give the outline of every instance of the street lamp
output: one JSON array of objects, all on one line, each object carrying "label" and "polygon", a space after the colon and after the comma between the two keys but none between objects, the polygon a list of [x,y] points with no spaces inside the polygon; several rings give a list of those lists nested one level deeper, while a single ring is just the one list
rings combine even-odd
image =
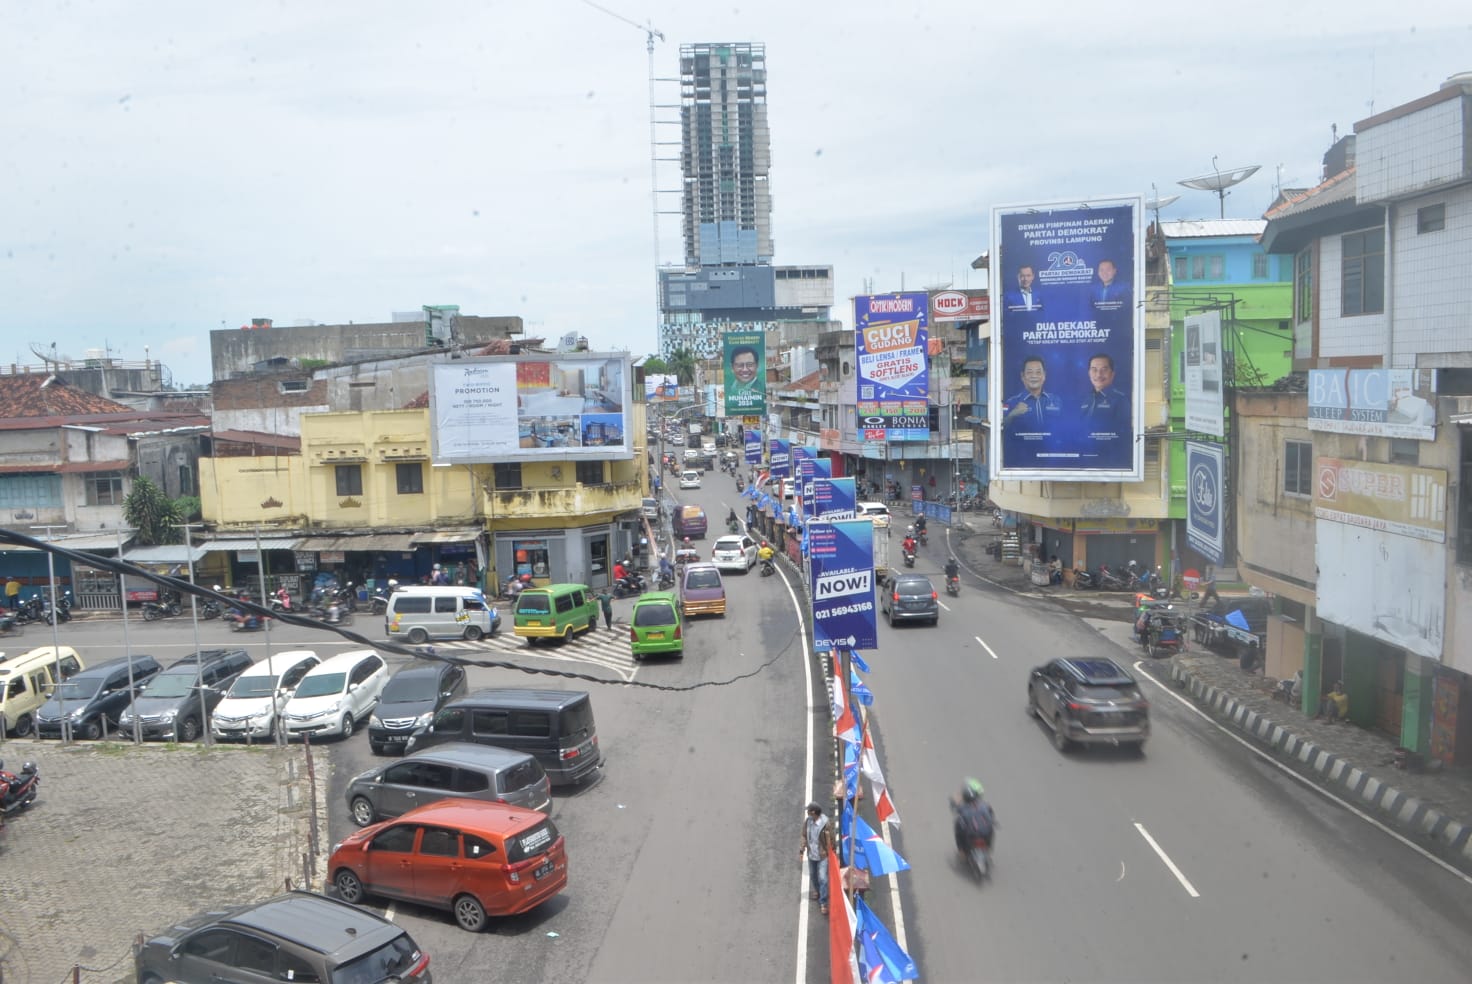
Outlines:
[{"label": "street lamp", "polygon": [[[58,703],[58,710],[61,715],[62,741],[68,744],[71,740],[71,732],[64,705],[65,694],[62,688],[61,662],[59,641],[58,616],[54,556],[54,551],[47,550],[48,571],[51,599],[51,615],[50,620],[53,638],[53,648],[54,664],[53,682]],[[66,530],[66,525],[37,525],[30,529],[45,531],[48,542],[54,542],[55,538],[52,530]]]}]

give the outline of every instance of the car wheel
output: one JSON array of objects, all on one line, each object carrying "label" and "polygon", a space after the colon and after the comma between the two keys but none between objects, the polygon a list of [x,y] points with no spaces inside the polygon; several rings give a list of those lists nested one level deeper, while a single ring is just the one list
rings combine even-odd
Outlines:
[{"label": "car wheel", "polygon": [[366,797],[359,796],[354,798],[350,806],[350,811],[353,822],[360,827],[365,827],[373,823],[375,819],[375,813],[371,803]]},{"label": "car wheel", "polygon": [[1138,757],[1145,757],[1145,741],[1135,742],[1133,746],[1133,752]]},{"label": "car wheel", "polygon": [[1028,696],[1026,710],[1029,717],[1035,718],[1039,716],[1039,711],[1036,699],[1036,695],[1033,687],[1029,684],[1028,691]]},{"label": "car wheel", "polygon": [[340,739],[345,741],[352,736],[354,729],[354,719],[352,713],[344,714],[342,722]]},{"label": "car wheel", "polygon": [[201,727],[197,719],[187,716],[176,728],[176,740],[182,742],[194,742],[200,737]]},{"label": "car wheel", "polygon": [[364,887],[357,875],[349,869],[344,868],[338,870],[333,877],[333,883],[338,895],[342,900],[351,904],[358,904],[367,895]]},{"label": "car wheel", "polygon": [[407,637],[409,642],[414,645],[422,645],[428,642],[429,636],[427,632],[422,628],[417,627],[410,630]]},{"label": "car wheel", "polygon": [[97,740],[101,738],[104,728],[102,721],[98,720],[90,720],[83,724],[79,730],[82,738],[89,740]]},{"label": "car wheel", "polygon": [[635,662],[642,662],[644,657],[642,653],[633,653],[632,657]]},{"label": "car wheel", "polygon": [[483,930],[486,924],[486,914],[484,908],[478,900],[469,895],[462,895],[455,899],[453,905],[456,922],[463,929],[470,932],[479,932]]},{"label": "car wheel", "polygon": [[470,641],[477,641],[482,637],[483,633],[481,629],[477,626],[470,626],[465,631],[464,638]]},{"label": "car wheel", "polygon": [[141,984],[163,984],[161,978],[153,974],[146,974],[141,979]]},{"label": "car wheel", "polygon": [[1053,739],[1054,748],[1061,753],[1066,752],[1070,745],[1062,716],[1060,715],[1054,719],[1053,726],[1054,730]]},{"label": "car wheel", "polygon": [[17,738],[23,738],[29,736],[32,731],[32,717],[28,714],[24,714],[16,720],[10,734]]}]

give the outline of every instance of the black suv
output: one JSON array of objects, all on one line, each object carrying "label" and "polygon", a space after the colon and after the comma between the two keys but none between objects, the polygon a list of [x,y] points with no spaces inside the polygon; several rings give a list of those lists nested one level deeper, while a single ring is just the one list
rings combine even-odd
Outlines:
[{"label": "black suv", "polygon": [[140,984],[208,984],[228,980],[313,981],[323,984],[380,984],[385,981],[406,984],[432,984],[428,958],[403,929],[369,911],[320,895],[298,890],[257,903],[193,916],[135,947],[135,973]]},{"label": "black suv", "polygon": [[1054,745],[1061,753],[1074,744],[1130,744],[1141,752],[1150,732],[1148,701],[1142,695],[1134,678],[1114,661],[1105,657],[1075,658],[1062,657],[1034,669],[1028,681],[1028,712],[1042,719],[1052,730]]},{"label": "black suv", "polygon": [[389,679],[369,720],[369,740],[372,751],[378,755],[394,748],[402,752],[411,736],[425,731],[436,712],[451,699],[465,694],[467,690],[465,670],[460,666],[437,661],[410,663],[402,667]]},{"label": "black suv", "polygon": [[[179,741],[195,741],[209,725],[208,717],[234,681],[253,661],[245,649],[210,649],[183,658],[152,678],[118,719],[118,729],[128,735],[133,731],[135,714],[140,721],[143,738],[164,738]],[[203,713],[201,707],[201,690],[203,694]]]},{"label": "black suv", "polygon": [[131,690],[129,657],[122,657],[91,666],[68,678],[52,691],[51,696],[34,716],[37,738],[63,737],[63,717],[69,718],[72,736],[96,740],[108,731],[142,686],[161,670],[161,666],[152,655],[135,654],[131,658]]},{"label": "black suv", "polygon": [[938,623],[940,609],[937,594],[933,585],[925,575],[896,573],[890,575],[883,586],[879,597],[881,609],[891,626],[897,621],[926,621],[933,625]]}]

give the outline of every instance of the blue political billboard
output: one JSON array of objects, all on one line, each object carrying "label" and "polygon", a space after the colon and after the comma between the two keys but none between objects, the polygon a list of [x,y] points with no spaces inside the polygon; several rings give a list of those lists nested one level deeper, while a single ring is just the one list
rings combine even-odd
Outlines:
[{"label": "blue political billboard", "polygon": [[1224,451],[1221,445],[1199,442],[1186,442],[1186,465],[1188,480],[1186,534],[1188,545],[1213,564],[1221,565],[1224,557],[1224,526],[1222,484],[1224,465]]},{"label": "blue political billboard", "polygon": [[744,432],[744,455],[746,464],[760,464],[763,457],[763,436],[759,430],[752,428],[747,428]]},{"label": "blue political billboard", "polygon": [[929,440],[927,343],[928,339],[929,295],[925,291],[879,295],[861,295],[853,298],[856,341],[858,431],[863,440],[896,441]]},{"label": "blue political billboard", "polygon": [[818,521],[826,522],[853,519],[857,516],[857,493],[855,479],[851,477],[836,478],[818,477],[813,482],[814,516]]},{"label": "blue political billboard", "polygon": [[1074,203],[998,207],[992,211],[994,298],[992,309],[992,365],[998,369],[990,393],[990,419],[1000,424],[1000,440],[991,441],[990,475],[994,479],[1092,481],[1139,481],[1143,476],[1142,423],[1144,382],[1142,201],[1137,197]]},{"label": "blue political billboard", "polygon": [[800,489],[804,515],[808,517],[813,517],[817,515],[814,505],[814,482],[820,478],[828,478],[832,476],[832,461],[825,457],[817,457],[814,451],[815,458],[807,459],[803,467],[802,483]]},{"label": "blue political billboard", "polygon": [[811,593],[814,617],[814,644],[817,651],[877,647],[877,623],[874,591],[873,528],[869,520],[850,520],[831,523],[812,522],[807,529],[811,576]]},{"label": "blue political billboard", "polygon": [[791,478],[791,446],[789,440],[774,438],[769,441],[769,454],[770,476],[774,478]]}]

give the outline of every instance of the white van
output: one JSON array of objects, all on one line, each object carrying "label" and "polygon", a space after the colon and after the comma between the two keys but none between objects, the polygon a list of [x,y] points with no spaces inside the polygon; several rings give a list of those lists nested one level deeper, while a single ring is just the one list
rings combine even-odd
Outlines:
[{"label": "white van", "polygon": [[463,586],[412,586],[399,589],[390,596],[385,613],[385,631],[387,639],[407,638],[413,645],[421,645],[433,638],[461,638],[474,641],[484,636],[493,636],[500,620],[499,615],[478,588]]},{"label": "white van", "polygon": [[278,653],[252,665],[239,676],[213,712],[211,724],[212,734],[218,739],[267,740],[274,738],[280,713],[308,672],[322,662],[314,651],[294,650]]},{"label": "white van", "polygon": [[0,735],[26,737],[33,732],[35,711],[47,701],[58,668],[63,681],[83,669],[85,665],[78,653],[70,647],[43,646],[18,654],[0,653]]},{"label": "white van", "polygon": [[354,650],[332,657],[308,671],[280,714],[288,737],[333,735],[345,739],[351,736],[357,723],[366,720],[377,705],[390,675],[383,658],[372,650]]}]

